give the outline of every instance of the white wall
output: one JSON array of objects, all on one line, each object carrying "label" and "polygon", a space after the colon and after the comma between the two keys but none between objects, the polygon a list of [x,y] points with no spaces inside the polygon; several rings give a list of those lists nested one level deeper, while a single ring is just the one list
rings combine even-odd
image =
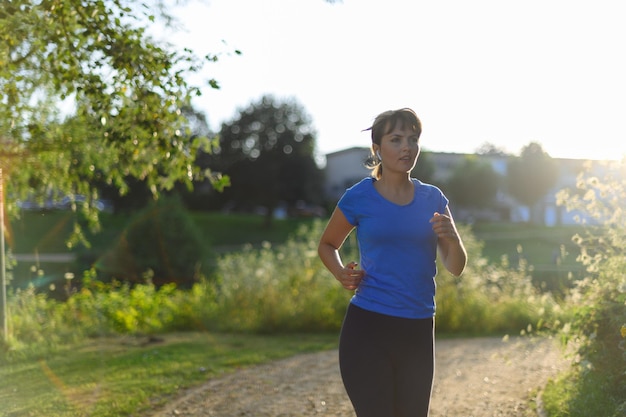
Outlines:
[{"label": "white wall", "polygon": [[346,189],[363,178],[370,175],[370,170],[365,167],[364,163],[370,154],[369,148],[363,147],[355,147],[328,154],[326,155],[325,180],[325,187],[326,195],[329,199],[338,200]]}]

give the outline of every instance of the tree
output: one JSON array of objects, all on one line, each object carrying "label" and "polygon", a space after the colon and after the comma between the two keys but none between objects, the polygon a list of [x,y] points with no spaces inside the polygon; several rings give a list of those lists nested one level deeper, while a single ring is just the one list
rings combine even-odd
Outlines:
[{"label": "tree", "polygon": [[477,148],[475,153],[479,155],[485,155],[504,156],[506,155],[506,151],[499,147],[494,144],[487,142],[485,142],[482,144]]},{"label": "tree", "polygon": [[309,117],[301,106],[293,99],[280,101],[271,96],[264,96],[259,101],[240,111],[238,117],[231,122],[222,124],[219,147],[212,156],[215,160],[213,168],[228,175],[231,183],[220,198],[238,205],[252,207],[261,206],[266,208],[266,223],[270,225],[273,211],[281,201],[293,206],[299,201],[320,202],[322,195],[322,173],[315,161],[315,134]]},{"label": "tree", "polygon": [[[88,197],[82,209],[91,215],[90,202],[99,197],[97,184],[108,184],[125,194],[133,180],[144,182],[154,197],[181,181],[191,188],[193,182],[209,175],[193,163],[198,150],[210,146],[206,138],[198,137],[189,141],[188,125],[182,111],[200,91],[184,81],[188,75],[199,71],[206,62],[214,62],[218,57],[209,56],[199,59],[188,50],[171,51],[148,36],[145,28],[158,18],[151,10],[162,13],[164,1],[153,2],[151,6],[130,0],[92,1],[73,0],[55,1],[22,0],[3,4],[0,14],[0,166],[8,180],[7,193],[15,200],[35,197],[39,199],[83,195]],[[211,86],[217,88],[216,80],[208,80]]]},{"label": "tree", "polygon": [[507,180],[509,192],[520,203],[532,209],[546,194],[556,183],[558,176],[558,167],[554,160],[545,152],[540,144],[535,142],[532,142],[523,148],[519,157],[513,156],[509,158],[507,176]]},{"label": "tree", "polygon": [[466,155],[460,164],[456,166],[450,178],[448,179],[446,188],[449,196],[456,206],[467,208],[484,208],[492,206],[499,187],[500,180],[498,175],[489,164],[482,161],[474,155]]},{"label": "tree", "polygon": [[216,194],[222,192],[224,188],[230,185],[228,177],[224,176],[219,172],[211,170],[211,164],[213,160],[213,148],[219,144],[217,134],[213,132],[210,128],[205,115],[192,107],[183,109],[183,113],[189,122],[190,128],[191,138],[199,137],[212,137],[210,149],[199,150],[196,156],[196,165],[207,173],[206,179],[201,181],[195,181],[193,189],[179,185],[176,191],[182,197],[184,202],[187,207],[193,210],[206,210],[215,205]]},{"label": "tree", "polygon": [[[212,145],[216,143],[216,134],[211,131],[204,114],[191,106],[184,106],[181,111],[186,121],[188,133],[181,138],[184,143],[188,143],[198,137],[211,138],[209,149],[199,149],[193,163],[201,170],[206,172],[205,180],[195,180],[192,188],[180,183],[167,194],[177,194],[181,196],[188,207],[193,205],[193,201],[196,194],[202,195],[207,194],[211,191],[219,192],[227,183],[220,173],[208,171],[208,161]],[[102,183],[97,187],[101,196],[112,204],[115,212],[133,212],[149,205],[153,199],[152,193],[145,180],[129,177],[126,182],[128,189],[127,194],[121,195],[115,186]]]}]

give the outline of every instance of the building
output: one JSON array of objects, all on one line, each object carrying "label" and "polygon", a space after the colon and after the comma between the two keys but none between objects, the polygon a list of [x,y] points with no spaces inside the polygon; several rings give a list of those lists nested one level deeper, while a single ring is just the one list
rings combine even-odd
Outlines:
[{"label": "building", "polygon": [[[548,192],[543,200],[538,203],[537,207],[530,208],[520,204],[506,192],[504,188],[497,193],[495,203],[497,207],[496,216],[499,220],[515,222],[528,222],[531,218],[531,209],[543,214],[543,221],[546,225],[569,224],[577,223],[576,217],[581,213],[567,212],[564,207],[557,205],[557,192],[563,189],[575,187],[578,175],[582,172],[586,161],[582,160],[555,158],[559,168],[559,175],[556,185]],[[327,199],[334,201],[338,200],[345,190],[349,187],[370,174],[370,170],[365,167],[365,162],[370,155],[370,147],[353,147],[331,153],[326,155],[325,180],[325,191]],[[436,167],[434,177],[438,183],[444,183],[453,174],[455,167],[468,155],[459,153],[449,153],[429,152],[429,157]],[[496,173],[504,178],[507,174],[508,155],[480,155],[479,157],[488,162]],[[469,219],[473,216],[460,210],[456,217]],[[594,172],[600,173],[602,169],[601,164],[595,161],[593,168]]]},{"label": "building", "polygon": [[360,180],[370,175],[370,170],[365,166],[365,162],[371,154],[370,149],[366,147],[354,147],[327,154],[326,156],[325,179],[325,190],[326,198],[333,201],[338,200],[346,189]]}]

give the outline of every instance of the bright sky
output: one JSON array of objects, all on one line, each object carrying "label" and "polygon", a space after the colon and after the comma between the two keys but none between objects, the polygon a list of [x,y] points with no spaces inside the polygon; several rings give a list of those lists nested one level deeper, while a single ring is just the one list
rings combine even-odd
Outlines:
[{"label": "bright sky", "polygon": [[264,94],[296,98],[310,116],[317,133],[318,151],[323,154],[354,146],[370,146],[368,133],[361,133],[379,112],[409,106],[417,112],[423,123],[422,146],[429,151],[472,153],[486,141],[513,154],[532,141],[539,142],[551,156],[568,158],[617,159],[626,154],[626,7],[621,0],[443,0],[439,1],[401,0],[346,0],[332,4],[319,0],[208,0],[203,4],[193,3],[178,11],[186,30],[168,39],[202,54],[238,49],[243,55],[223,55],[218,62],[207,66],[204,76],[218,79],[222,90],[206,89],[195,107],[205,112],[214,131]]}]

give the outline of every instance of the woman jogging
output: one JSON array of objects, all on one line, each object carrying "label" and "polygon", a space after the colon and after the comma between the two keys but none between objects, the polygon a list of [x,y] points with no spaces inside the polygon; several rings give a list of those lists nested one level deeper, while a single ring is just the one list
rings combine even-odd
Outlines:
[{"label": "woman jogging", "polygon": [[[434,334],[436,258],[438,254],[446,269],[457,276],[463,272],[468,257],[448,206],[448,200],[438,188],[410,177],[420,152],[421,121],[411,109],[404,108],[379,114],[371,127],[372,176],[365,178],[348,189],[340,199],[321,237],[318,249],[320,259],[345,289],[355,291],[347,310],[340,336],[339,353],[340,368],[344,385],[358,417],[428,417],[434,370]],[[346,238],[354,229],[356,233],[360,254],[359,265],[354,260],[344,265],[339,251]]]}]

